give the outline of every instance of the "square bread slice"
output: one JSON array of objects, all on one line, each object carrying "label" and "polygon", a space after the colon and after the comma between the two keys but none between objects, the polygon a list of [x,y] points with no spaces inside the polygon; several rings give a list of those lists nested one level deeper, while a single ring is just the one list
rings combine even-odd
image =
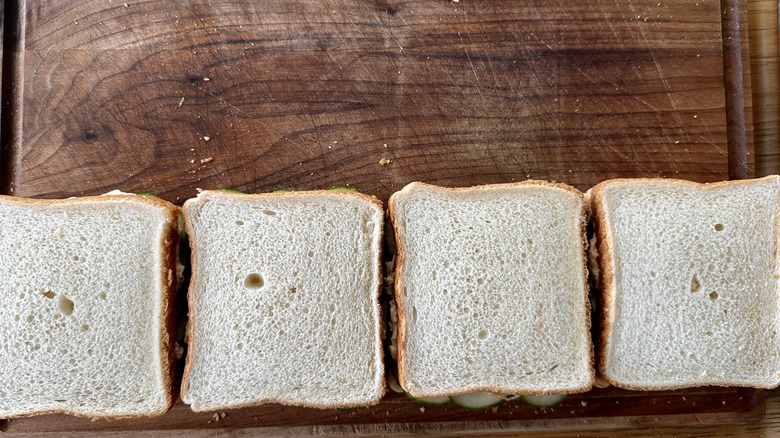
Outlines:
[{"label": "square bread slice", "polygon": [[390,198],[389,209],[396,237],[397,259],[394,284],[398,318],[398,374],[400,386],[414,397],[437,397],[482,391],[495,393],[532,395],[583,392],[591,389],[594,378],[585,252],[586,203],[582,193],[569,186],[538,181],[454,189],[413,182]]},{"label": "square bread slice", "polygon": [[658,390],[710,385],[773,388],[780,384],[780,310],[778,247],[780,178],[773,176],[760,179],[704,184],[668,179],[608,180],[591,189],[591,200],[595,221],[602,302],[598,365],[599,376],[615,386],[637,390]]},{"label": "square bread slice", "polygon": [[188,330],[189,349],[182,386],[182,398],[195,412],[269,403],[325,408],[363,406],[377,403],[384,394],[384,372],[382,344],[383,324],[379,302],[381,287],[380,253],[384,218],[380,200],[370,196],[346,191],[329,190],[251,195],[217,191],[205,191],[185,202],[183,209],[192,249],[192,277],[188,297],[190,316]]},{"label": "square bread slice", "polygon": [[157,198],[133,195],[87,197],[63,200],[41,200],[0,196],[0,303],[0,407],[0,419],[46,413],[62,413],[99,418],[110,418],[163,415],[172,405],[173,346],[175,285],[178,230],[178,207]]}]

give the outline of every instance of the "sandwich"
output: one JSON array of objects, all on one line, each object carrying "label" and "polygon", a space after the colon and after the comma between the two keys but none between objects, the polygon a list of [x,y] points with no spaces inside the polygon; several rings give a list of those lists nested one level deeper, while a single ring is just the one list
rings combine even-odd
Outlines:
[{"label": "sandwich", "polygon": [[585,252],[587,204],[582,193],[569,186],[538,181],[491,185],[466,188],[446,188],[420,183],[412,183],[390,197],[389,212],[395,234],[397,254],[394,281],[397,312],[397,367],[399,384],[412,398],[435,399],[452,396],[457,404],[478,409],[491,401],[482,395],[462,405],[463,396],[485,393],[497,395],[540,395],[584,392],[591,389],[594,379]]},{"label": "sandwich", "polygon": [[605,181],[591,189],[601,299],[600,332],[597,360],[599,378],[614,386],[635,390],[660,390],[710,385],[773,388],[780,384],[780,302],[778,250],[780,178],[771,176],[759,179],[706,184],[664,179],[622,179]]},{"label": "sandwich", "polygon": [[174,401],[173,385],[174,353],[173,340],[178,228],[178,207],[157,198],[123,194],[58,200],[43,200],[0,196],[0,303],[0,407],[0,419],[47,413],[61,413],[98,418],[118,418],[163,415]]},{"label": "sandwich", "polygon": [[220,191],[203,191],[185,203],[183,209],[192,252],[192,274],[188,297],[189,309],[188,350],[182,386],[182,399],[196,412],[271,403],[322,408],[340,408],[365,406],[377,403],[384,394],[383,323],[379,302],[382,275],[380,264],[383,223],[381,202],[372,196],[338,190],[257,194],[253,195]]}]

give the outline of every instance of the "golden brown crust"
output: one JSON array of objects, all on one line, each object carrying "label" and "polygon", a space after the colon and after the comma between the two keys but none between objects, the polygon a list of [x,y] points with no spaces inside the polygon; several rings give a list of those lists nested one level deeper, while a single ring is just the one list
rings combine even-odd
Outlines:
[{"label": "golden brown crust", "polygon": [[164,415],[172,406],[175,401],[173,383],[175,368],[175,354],[173,340],[175,333],[175,325],[176,263],[178,239],[178,218],[179,208],[161,198],[131,194],[122,195],[113,195],[89,196],[65,199],[43,199],[25,198],[0,195],[0,202],[13,203],[29,206],[46,207],[80,204],[92,202],[109,203],[121,202],[144,203],[163,210],[166,217],[160,245],[162,262],[161,267],[162,291],[160,313],[162,320],[160,326],[161,364],[161,373],[166,391],[166,404],[164,408],[156,412],[150,412],[146,414],[112,416],[114,415],[90,415],[67,409],[43,410],[13,416],[8,418],[19,418],[58,413],[70,415],[78,417],[113,421],[125,419],[144,418]]},{"label": "golden brown crust", "polygon": [[[774,179],[778,176],[771,175],[762,178],[708,183],[699,183],[685,180],[656,178],[617,179],[607,180],[596,185],[589,191],[591,195],[591,209],[594,219],[594,232],[597,239],[599,275],[600,303],[599,335],[596,340],[596,356],[597,386],[603,387],[609,384],[625,389],[642,391],[651,390],[666,390],[687,388],[701,386],[701,384],[681,385],[633,385],[620,382],[613,379],[608,375],[606,362],[609,355],[609,340],[613,329],[615,308],[615,270],[612,243],[611,225],[607,216],[607,209],[604,203],[604,190],[611,186],[625,184],[637,185],[661,183],[671,185],[678,185],[701,189],[712,189],[756,184],[756,182]],[[708,385],[721,386],[717,383],[708,383]],[[723,382],[723,386],[734,386]],[[752,385],[739,385],[749,387]],[[763,388],[759,386],[752,386],[758,388]]]},{"label": "golden brown crust", "polygon": [[[210,191],[224,197],[232,197],[243,199],[250,197],[261,199],[302,196],[323,195],[348,196],[358,198],[372,203],[378,208],[381,217],[379,247],[376,261],[377,265],[378,289],[373,301],[378,313],[378,332],[380,341],[378,350],[381,376],[380,391],[376,398],[364,404],[347,406],[331,404],[305,403],[293,403],[287,400],[272,398],[241,403],[224,405],[202,409],[189,408],[196,412],[202,412],[249,407],[272,403],[312,408],[329,409],[368,407],[379,403],[385,394],[386,384],[384,374],[384,353],[381,341],[384,335],[384,326],[380,298],[383,288],[382,254],[384,226],[383,204],[377,197],[347,190],[313,190],[311,191],[296,191],[250,194],[225,191],[218,192]],[[189,239],[191,256],[191,274],[187,297],[189,316],[186,333],[186,340],[188,347],[180,392],[182,400],[186,397],[189,387],[189,375],[193,360],[194,351],[191,347],[194,340],[194,309],[193,302],[198,270],[197,244],[193,228],[189,219],[188,204],[197,197],[185,201],[182,209],[184,216],[185,229]]]},{"label": "golden brown crust", "polygon": [[[584,277],[584,295],[588,333],[590,333],[590,302],[588,296],[588,275],[586,250],[588,244],[586,231],[589,205],[584,194],[575,188],[562,183],[554,183],[536,180],[528,180],[520,182],[453,188],[443,187],[417,182],[410,183],[400,191],[392,194],[388,202],[388,209],[395,236],[396,248],[396,260],[394,282],[394,297],[396,304],[398,322],[397,327],[397,370],[398,382],[401,387],[415,397],[437,397],[457,395],[475,392],[507,393],[507,388],[503,388],[488,386],[470,388],[466,390],[447,393],[418,393],[410,391],[406,379],[406,345],[407,341],[405,303],[402,295],[405,252],[405,246],[404,235],[398,224],[396,200],[396,195],[413,186],[422,186],[427,188],[444,192],[462,192],[478,190],[490,190],[529,186],[541,186],[561,189],[574,194],[580,198],[582,205],[581,231],[583,250],[582,258]],[[563,389],[568,393],[578,393],[590,391],[592,384]],[[594,348],[591,342],[589,352],[591,365],[590,369],[591,383],[595,380],[594,364]],[[550,391],[524,391],[524,395],[548,395]]]},{"label": "golden brown crust", "polygon": [[603,182],[590,190],[590,206],[593,217],[594,231],[598,253],[596,262],[599,267],[599,277],[597,281],[599,288],[599,297],[600,313],[598,323],[598,334],[594,340],[596,352],[596,380],[598,384],[605,386],[612,383],[606,375],[606,361],[608,345],[608,341],[612,328],[614,284],[614,273],[612,269],[612,254],[610,246],[609,231],[602,195],[604,184]]}]

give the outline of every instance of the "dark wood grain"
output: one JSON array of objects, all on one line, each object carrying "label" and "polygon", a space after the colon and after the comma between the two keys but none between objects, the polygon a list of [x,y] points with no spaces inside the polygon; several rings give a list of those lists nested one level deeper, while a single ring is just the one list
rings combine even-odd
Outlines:
[{"label": "dark wood grain", "polygon": [[558,406],[544,409],[533,407],[518,400],[505,403],[493,409],[481,412],[468,410],[452,405],[441,407],[425,407],[398,394],[392,392],[378,406],[350,411],[327,410],[287,407],[272,405],[225,411],[215,413],[192,413],[187,406],[178,403],[162,420],[93,421],[61,415],[10,420],[5,431],[15,433],[36,432],[216,429],[271,428],[291,428],[299,434],[316,434],[339,435],[349,430],[375,433],[399,431],[416,432],[441,432],[562,428],[610,428],[627,426],[751,421],[763,416],[763,391],[745,389],[708,387],[682,391],[664,391],[652,393],[631,392],[614,388],[593,390],[589,393],[571,396]]},{"label": "dark wood grain", "polygon": [[[153,191],[179,204],[198,188],[232,187],[251,192],[349,185],[384,199],[410,181],[421,180],[444,185],[470,185],[535,178],[566,182],[583,189],[611,177],[660,176],[712,182],[729,178],[729,157],[744,153],[744,171],[753,175],[752,111],[750,90],[745,8],[725,16],[720,2],[686,0],[475,2],[418,1],[398,2],[339,0],[327,2],[279,1],[107,1],[59,2],[28,0],[24,4],[23,62],[17,82],[21,109],[12,119],[14,145],[2,183],[21,196],[54,197],[100,193],[113,189]],[[168,433],[218,429],[298,427],[287,433],[346,433],[491,431],[745,421],[757,418],[764,411],[762,390],[704,388],[670,393],[639,393],[609,389],[572,397],[562,407],[541,412],[516,401],[489,412],[475,413],[457,408],[425,408],[394,394],[376,408],[345,412],[268,406],[227,412],[226,418],[210,423],[211,414],[194,414],[181,404],[157,420],[91,423],[79,418],[51,416],[14,420],[1,426],[11,432],[164,430]],[[741,85],[742,97],[726,97]]]},{"label": "dark wood grain", "polygon": [[748,2],[752,96],[755,109],[753,126],[756,160],[756,174],[760,176],[772,174],[780,174],[780,42],[778,24],[778,2],[771,0],[752,0]]},{"label": "dark wood grain", "polygon": [[[305,189],[348,184],[384,199],[410,181],[421,180],[447,185],[466,185],[536,178],[563,181],[584,189],[601,180],[621,176],[660,176],[712,181],[728,178],[728,125],[720,6],[719,2],[659,1],[491,2],[394,2],[343,0],[328,2],[274,1],[270,2],[184,1],[174,7],[163,2],[50,2],[28,1],[24,79],[23,145],[13,177],[20,195],[53,197],[102,192],[114,188],[154,191],[178,203],[194,194],[194,188],[233,187],[252,192],[280,188]],[[753,150],[748,126],[746,149]],[[384,167],[378,163],[383,157],[393,161]],[[749,100],[743,111],[750,118]]]}]

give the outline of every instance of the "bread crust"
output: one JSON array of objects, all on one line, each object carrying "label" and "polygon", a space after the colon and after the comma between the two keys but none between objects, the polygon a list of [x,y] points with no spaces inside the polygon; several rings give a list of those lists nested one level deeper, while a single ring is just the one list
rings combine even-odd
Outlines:
[{"label": "bread crust", "polygon": [[[384,321],[380,302],[380,298],[383,288],[382,254],[384,231],[384,212],[382,202],[376,197],[362,193],[345,190],[312,190],[310,191],[297,191],[248,194],[238,192],[222,191],[209,191],[211,195],[245,200],[249,197],[257,199],[268,199],[320,195],[347,196],[368,201],[378,208],[381,217],[380,228],[379,249],[376,260],[378,287],[373,299],[378,318],[375,328],[380,340],[377,347],[380,366],[380,390],[376,397],[364,404],[352,405],[343,405],[313,402],[309,403],[299,403],[279,398],[266,398],[243,403],[228,404],[211,407],[207,409],[197,409],[190,405],[191,409],[196,412],[202,412],[249,407],[273,403],[311,408],[330,409],[368,407],[379,403],[386,393],[386,381],[384,373],[384,353],[381,340],[384,336]],[[186,332],[188,348],[182,380],[181,389],[181,399],[186,398],[189,390],[190,371],[194,360],[194,350],[190,347],[194,340],[194,295],[196,291],[198,272],[198,250],[193,227],[189,218],[189,208],[197,198],[189,198],[182,207],[186,232],[189,238],[191,257],[191,274],[187,297],[189,316]]]},{"label": "bread crust", "polygon": [[153,417],[164,415],[172,406],[175,400],[174,394],[175,354],[174,344],[175,328],[176,265],[178,248],[178,221],[179,207],[160,198],[131,194],[106,196],[89,196],[65,199],[34,199],[0,195],[0,202],[41,207],[49,207],[61,205],[69,206],[87,203],[115,203],[120,202],[143,203],[160,209],[166,217],[160,242],[161,257],[162,261],[160,268],[162,293],[160,307],[160,339],[161,374],[166,392],[166,404],[162,409],[144,414],[130,415],[91,415],[69,409],[39,410],[4,418],[22,418],[50,414],[63,414],[96,420],[116,420]]},{"label": "bread crust", "polygon": [[[750,185],[763,181],[776,180],[777,176],[772,175],[761,178],[707,183],[701,183],[677,179],[653,178],[625,178],[606,180],[596,185],[589,191],[591,195],[591,208],[594,218],[594,232],[597,238],[598,255],[597,259],[600,275],[598,281],[600,292],[600,300],[599,335],[596,341],[596,363],[597,381],[605,382],[614,386],[625,389],[639,391],[671,390],[701,386],[705,383],[698,384],[640,385],[627,384],[610,377],[607,371],[607,360],[610,350],[610,339],[613,330],[615,314],[615,259],[613,255],[611,227],[604,202],[604,190],[611,186],[623,184],[659,184],[677,185],[707,190],[717,188]],[[706,383],[710,386],[737,386],[770,389],[775,386],[764,386],[724,381]],[[775,249],[780,238],[780,223],[775,224]]]},{"label": "bread crust", "polygon": [[[594,348],[590,336],[591,321],[590,314],[590,302],[588,297],[587,240],[586,230],[589,207],[584,194],[575,188],[566,184],[535,180],[528,180],[520,182],[451,188],[438,186],[420,182],[414,182],[407,185],[400,191],[392,194],[388,202],[388,210],[396,240],[396,260],[394,278],[394,292],[393,297],[395,301],[398,319],[397,330],[397,372],[399,385],[412,396],[420,398],[458,395],[476,392],[488,392],[498,394],[512,394],[517,388],[486,386],[476,387],[448,393],[417,393],[409,390],[406,373],[406,346],[407,340],[405,303],[402,295],[405,263],[406,244],[403,233],[398,224],[397,199],[396,195],[415,186],[448,193],[464,192],[478,190],[489,190],[533,186],[542,186],[564,190],[574,194],[581,199],[581,215],[582,259],[584,286],[584,294],[583,298],[586,308],[586,321],[588,336],[590,363],[590,383],[579,387],[562,388],[554,393],[565,393],[569,394],[587,392],[592,388],[595,377],[594,364]],[[523,395],[543,395],[554,394],[549,391],[524,391]]]}]

